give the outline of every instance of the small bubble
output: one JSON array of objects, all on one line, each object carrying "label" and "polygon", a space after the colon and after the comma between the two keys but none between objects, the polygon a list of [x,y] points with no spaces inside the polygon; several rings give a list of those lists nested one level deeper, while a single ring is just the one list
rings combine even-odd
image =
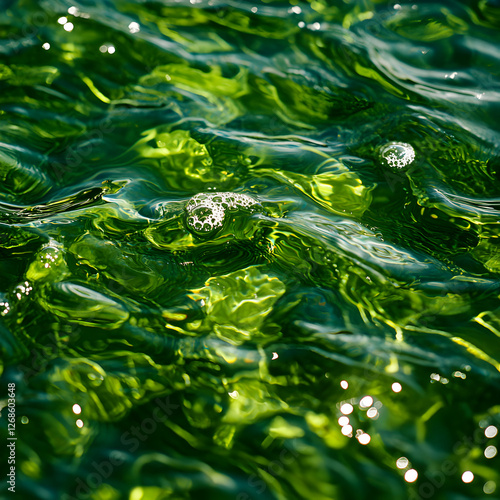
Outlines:
[{"label": "small bubble", "polygon": [[371,436],[369,434],[365,433],[362,434],[358,436],[358,440],[360,444],[365,445],[369,444],[371,440]]},{"label": "small bubble", "polygon": [[390,167],[399,169],[404,168],[411,164],[415,158],[415,152],[412,146],[406,143],[394,142],[390,142],[383,147],[380,151],[381,162],[385,165]]},{"label": "small bubble", "polygon": [[69,22],[63,25],[64,29],[64,30],[68,32],[72,31],[74,27],[73,23]]},{"label": "small bubble", "polygon": [[131,22],[128,26],[129,31],[133,34],[137,33],[140,31],[140,27],[139,23],[135,22]]},{"label": "small bubble", "polygon": [[409,464],[409,460],[405,457],[400,457],[396,462],[396,464],[399,469],[403,469],[407,467]]},{"label": "small bubble", "polygon": [[259,206],[258,202],[248,196],[243,194],[227,193],[200,193],[191,198],[188,202],[185,208],[188,216],[186,222],[188,230],[193,231],[198,235],[204,234],[209,235],[222,228],[226,219],[227,210],[233,212],[243,208],[253,208]]},{"label": "small bubble", "polygon": [[368,408],[372,406],[373,402],[373,398],[370,396],[364,396],[360,401],[359,406],[362,408]]},{"label": "small bubble", "polygon": [[345,415],[349,415],[353,411],[353,407],[351,404],[347,403],[346,403],[342,405],[340,409],[341,413]]},{"label": "small bubble", "polygon": [[344,436],[352,437],[352,433],[353,429],[351,425],[346,425],[342,427],[341,432]]},{"label": "small bubble", "polygon": [[397,393],[401,392],[402,388],[402,385],[398,382],[396,382],[392,384],[391,389],[392,387],[393,392]]},{"label": "small bubble", "polygon": [[408,470],[407,470],[404,476],[405,481],[411,483],[416,481],[418,477],[418,472],[414,469],[410,469]]},{"label": "small bubble", "polygon": [[489,459],[494,458],[497,454],[497,448],[494,446],[491,445],[487,447],[484,452],[484,456]]},{"label": "small bubble", "polygon": [[22,416],[21,419],[21,423],[24,424],[28,424],[29,422],[29,418],[26,416]]},{"label": "small bubble", "polygon": [[338,424],[342,427],[343,427],[349,424],[350,421],[348,417],[347,416],[343,416],[338,419]]},{"label": "small bubble", "polygon": [[496,489],[496,484],[495,482],[490,480],[485,483],[483,487],[483,492],[486,494],[492,494]]},{"label": "small bubble", "polygon": [[465,483],[471,483],[474,479],[474,474],[470,471],[465,471],[462,475],[462,481]]},{"label": "small bubble", "polygon": [[498,431],[498,430],[495,426],[491,425],[485,429],[485,436],[488,438],[493,438],[497,435]]},{"label": "small bubble", "polygon": [[48,50],[50,49],[50,43],[46,42],[42,45],[42,47],[43,49]]}]

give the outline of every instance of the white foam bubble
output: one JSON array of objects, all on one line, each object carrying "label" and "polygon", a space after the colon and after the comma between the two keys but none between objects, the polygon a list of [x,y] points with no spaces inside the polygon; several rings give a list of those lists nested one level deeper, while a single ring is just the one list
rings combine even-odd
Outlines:
[{"label": "white foam bubble", "polygon": [[252,209],[257,207],[259,203],[249,196],[244,194],[239,194],[228,192],[221,192],[217,193],[200,193],[192,197],[188,202],[186,206],[186,223],[188,229],[198,234],[208,234],[223,227],[227,211],[236,211],[240,209]]},{"label": "white foam bubble", "polygon": [[413,148],[410,144],[398,142],[390,142],[380,149],[380,153],[381,161],[390,167],[400,169],[409,165],[415,160],[415,152]]}]

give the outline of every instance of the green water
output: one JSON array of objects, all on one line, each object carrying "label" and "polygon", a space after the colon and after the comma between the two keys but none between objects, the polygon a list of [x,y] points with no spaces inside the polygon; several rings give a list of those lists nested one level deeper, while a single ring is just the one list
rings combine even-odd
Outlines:
[{"label": "green water", "polygon": [[[9,471],[8,458],[15,456],[15,494],[5,478],[0,485],[1,498],[127,500],[193,499],[242,500],[500,499],[500,219],[500,4],[497,0],[394,3],[373,0],[253,1],[1,0],[0,21],[0,314],[2,475]],[[15,400],[15,430],[9,426],[8,397]]]}]

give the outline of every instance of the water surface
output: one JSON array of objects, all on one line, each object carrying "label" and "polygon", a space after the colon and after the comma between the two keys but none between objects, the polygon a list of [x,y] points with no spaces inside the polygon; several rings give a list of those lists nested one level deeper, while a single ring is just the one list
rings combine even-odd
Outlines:
[{"label": "water surface", "polygon": [[[499,498],[500,356],[500,121],[500,5],[495,0],[400,3],[381,1],[249,1],[3,0],[0,16],[0,338],[3,389],[16,383],[16,492],[20,498],[113,500],[208,499],[262,500],[447,499]],[[4,444],[8,435],[5,407],[0,420]],[[0,490],[8,497],[8,482]]]}]

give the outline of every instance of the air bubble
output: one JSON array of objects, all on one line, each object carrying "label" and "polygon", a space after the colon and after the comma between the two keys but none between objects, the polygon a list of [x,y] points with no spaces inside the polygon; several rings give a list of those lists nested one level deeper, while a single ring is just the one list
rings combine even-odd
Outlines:
[{"label": "air bubble", "polygon": [[212,234],[223,227],[225,220],[227,211],[233,212],[242,209],[254,209],[261,205],[248,195],[225,192],[219,192],[217,193],[201,193],[194,196],[189,200],[185,208],[187,216],[186,221],[187,229],[198,235],[207,235]]},{"label": "air bubble", "polygon": [[410,165],[415,160],[415,152],[413,148],[410,144],[398,142],[390,142],[380,149],[380,158],[382,163],[392,168],[401,169]]}]

